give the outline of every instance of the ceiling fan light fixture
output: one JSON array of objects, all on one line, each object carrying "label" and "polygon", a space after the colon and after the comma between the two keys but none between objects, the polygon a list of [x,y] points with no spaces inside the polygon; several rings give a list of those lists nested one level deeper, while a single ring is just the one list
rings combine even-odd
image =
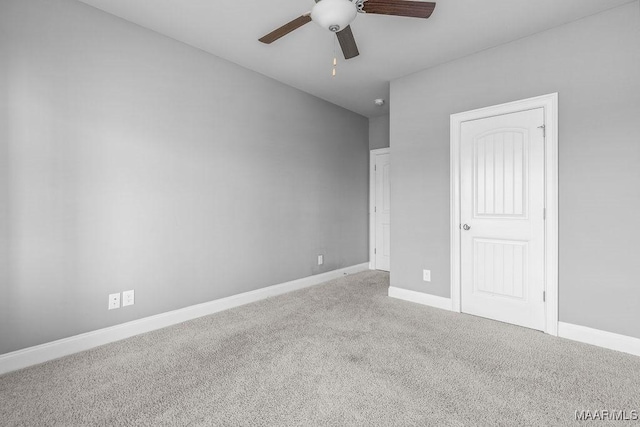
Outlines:
[{"label": "ceiling fan light fixture", "polygon": [[345,28],[355,19],[357,12],[355,5],[349,0],[321,0],[314,5],[311,14],[311,19],[320,26],[333,32],[338,32]]}]

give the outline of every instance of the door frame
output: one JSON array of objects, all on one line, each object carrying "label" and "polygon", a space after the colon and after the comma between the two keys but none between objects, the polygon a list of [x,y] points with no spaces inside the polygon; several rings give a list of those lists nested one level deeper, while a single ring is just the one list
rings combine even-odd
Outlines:
[{"label": "door frame", "polygon": [[450,190],[451,266],[451,291],[452,311],[461,313],[461,269],[460,192],[460,149],[461,127],[463,122],[540,108],[544,108],[545,128],[545,210],[546,215],[544,235],[545,265],[545,333],[558,336],[558,92],[545,95],[450,115]]},{"label": "door frame", "polygon": [[376,194],[376,183],[375,174],[376,156],[386,154],[390,154],[390,147],[385,148],[375,149],[370,150],[370,153],[369,194],[369,270],[376,270],[376,263],[374,250],[376,242],[376,229],[375,224],[376,214],[375,210]]}]

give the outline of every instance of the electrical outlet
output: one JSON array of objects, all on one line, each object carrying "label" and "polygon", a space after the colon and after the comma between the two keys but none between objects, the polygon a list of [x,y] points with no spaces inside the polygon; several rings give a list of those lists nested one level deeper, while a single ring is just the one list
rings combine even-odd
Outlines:
[{"label": "electrical outlet", "polygon": [[318,265],[323,265],[324,261],[324,259],[323,255],[318,255]]},{"label": "electrical outlet", "polygon": [[122,305],[123,307],[131,305],[134,305],[135,299],[134,294],[134,290],[128,290],[130,291],[126,291],[122,292]]},{"label": "electrical outlet", "polygon": [[120,293],[115,293],[117,294],[110,294],[109,297],[109,301],[108,308],[109,310],[116,309],[120,308]]},{"label": "electrical outlet", "polygon": [[431,274],[430,270],[423,270],[423,281],[428,282],[432,281],[431,280]]}]

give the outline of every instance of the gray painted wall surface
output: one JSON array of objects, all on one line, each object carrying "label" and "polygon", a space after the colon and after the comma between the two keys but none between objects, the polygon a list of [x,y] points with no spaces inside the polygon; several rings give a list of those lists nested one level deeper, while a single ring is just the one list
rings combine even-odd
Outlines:
[{"label": "gray painted wall surface", "polygon": [[[77,2],[64,0],[9,0],[0,2],[0,101],[0,105],[0,267],[3,296],[0,300],[0,354],[131,320],[368,261],[368,119],[220,59]],[[107,311],[108,294],[131,289],[136,291],[136,305]],[[326,256],[323,268],[316,266],[319,252]]]},{"label": "gray painted wall surface", "polygon": [[[392,286],[448,297],[450,293],[449,192],[449,132],[450,114],[559,91],[559,165],[560,216],[559,220],[560,320],[640,338],[640,246],[640,229],[637,225],[640,206],[640,16],[638,1],[628,5],[394,81],[391,85],[391,145],[393,152],[391,173],[392,233]],[[421,282],[421,270],[432,270],[432,283]]]},{"label": "gray painted wall surface", "polygon": [[390,119],[388,115],[369,119],[369,148],[370,150],[382,148],[386,148],[390,146]]}]

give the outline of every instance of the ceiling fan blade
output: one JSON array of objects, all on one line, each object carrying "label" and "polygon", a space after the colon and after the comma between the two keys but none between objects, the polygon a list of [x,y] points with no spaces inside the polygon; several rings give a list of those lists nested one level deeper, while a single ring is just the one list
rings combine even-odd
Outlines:
[{"label": "ceiling fan blade", "polygon": [[350,26],[348,26],[340,31],[336,33],[339,42],[344,55],[345,59],[350,59],[359,55],[359,52]]},{"label": "ceiling fan blade", "polygon": [[363,4],[363,12],[368,13],[401,16],[420,18],[429,18],[435,8],[436,3],[428,2],[401,0],[366,0]]},{"label": "ceiling fan blade", "polygon": [[310,12],[299,17],[280,27],[259,39],[260,42],[267,44],[269,44],[311,21]]}]

